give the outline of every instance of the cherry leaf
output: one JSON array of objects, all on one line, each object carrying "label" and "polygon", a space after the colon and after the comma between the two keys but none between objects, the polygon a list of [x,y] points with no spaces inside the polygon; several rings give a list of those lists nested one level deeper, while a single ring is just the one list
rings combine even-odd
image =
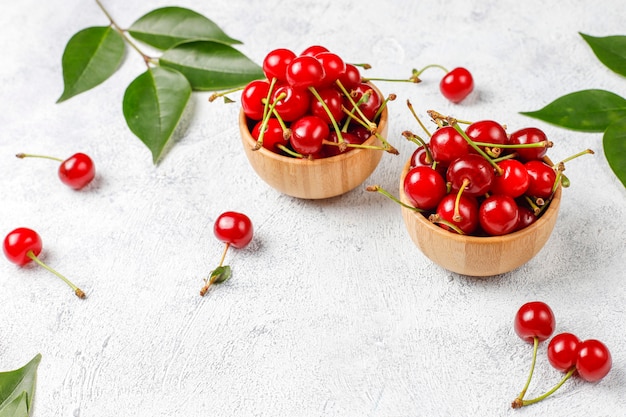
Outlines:
[{"label": "cherry leaf", "polygon": [[242,86],[253,80],[264,78],[264,74],[262,68],[236,49],[228,45],[212,41],[193,41],[180,44],[164,52],[159,61],[160,65],[178,70],[189,80],[194,90],[211,91],[228,89]]},{"label": "cherry leaf", "polygon": [[606,130],[603,136],[603,147],[605,156],[609,165],[615,174],[626,188],[626,117],[611,124]]},{"label": "cherry leaf", "polygon": [[580,34],[590,47],[598,59],[607,67],[614,72],[623,76],[626,76],[626,36],[616,35],[618,36],[595,37],[581,33]]},{"label": "cherry leaf", "polygon": [[537,111],[521,112],[521,114],[541,120],[555,125],[573,130],[588,132],[603,132],[611,123],[626,117],[626,99],[616,94],[604,90],[590,89],[568,94],[557,99]]},{"label": "cherry leaf", "polygon": [[164,148],[179,122],[191,95],[191,86],[185,77],[179,72],[172,69],[160,67],[155,67],[149,69],[138,77],[127,87],[123,100],[123,111],[127,124],[132,132],[149,148],[152,153],[154,163],[156,164]]},{"label": "cherry leaf", "polygon": [[180,7],[165,7],[152,11],[141,17],[131,25],[128,31],[134,38],[159,49],[166,50],[184,41],[197,40],[212,40],[230,44],[240,44],[241,42],[228,36],[213,21],[194,11]]},{"label": "cherry leaf", "polygon": [[[41,355],[37,354],[31,361],[21,368],[11,371],[0,373],[0,417],[17,416],[26,416],[30,415],[35,391],[37,368],[41,360]],[[22,413],[26,409],[26,414]]]},{"label": "cherry leaf", "polygon": [[106,80],[116,71],[122,61],[125,50],[125,44],[122,36],[110,26],[104,27],[89,27],[78,32],[67,42],[62,58],[62,62],[64,85],[64,90],[57,103],[68,99],[85,91],[92,89]]},{"label": "cherry leaf", "polygon": [[214,282],[217,283],[222,283],[226,281],[231,277],[232,273],[230,266],[226,265],[222,266],[220,266],[215,269],[211,272],[210,276],[215,278]]}]

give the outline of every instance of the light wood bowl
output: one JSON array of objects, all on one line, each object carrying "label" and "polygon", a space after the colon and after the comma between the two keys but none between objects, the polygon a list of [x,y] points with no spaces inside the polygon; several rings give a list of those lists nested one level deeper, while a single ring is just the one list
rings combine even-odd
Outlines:
[{"label": "light wood bowl", "polygon": [[[239,118],[239,124],[240,134],[244,150],[251,165],[260,178],[269,185],[280,192],[290,196],[305,199],[324,199],[340,195],[352,190],[362,184],[372,173],[378,165],[385,151],[368,149],[352,149],[336,156],[312,160],[307,160],[280,155],[265,148],[253,150],[256,143],[255,139],[251,136],[247,118],[241,110]],[[388,129],[388,111],[386,107],[381,114],[378,124],[378,132],[382,137],[386,137]],[[363,143],[367,145],[381,146],[380,140],[376,136],[372,136]]]},{"label": "light wood bowl", "polygon": [[[533,224],[519,231],[506,235],[485,237],[460,235],[446,230],[432,223],[421,213],[402,207],[402,215],[410,237],[417,247],[433,262],[448,270],[459,274],[471,276],[491,276],[509,272],[523,265],[533,258],[543,247],[549,238],[554,228],[558,215],[561,198],[561,187],[558,187],[549,206]],[[402,173],[400,183],[400,199],[404,204],[410,204],[403,187],[404,179],[409,170],[410,160],[405,166]]]}]

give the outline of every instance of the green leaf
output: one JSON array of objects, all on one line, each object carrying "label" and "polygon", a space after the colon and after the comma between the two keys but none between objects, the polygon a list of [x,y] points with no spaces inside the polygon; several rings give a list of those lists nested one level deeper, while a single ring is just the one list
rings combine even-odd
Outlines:
[{"label": "green leaf", "polygon": [[226,281],[231,277],[232,273],[230,266],[226,265],[222,266],[220,266],[215,269],[211,272],[210,276],[214,283],[222,283]]},{"label": "green leaf", "polygon": [[550,103],[540,110],[528,112],[521,112],[521,114],[551,123],[555,125],[573,130],[588,132],[603,132],[612,123],[626,117],[626,100],[620,96],[604,90],[591,89],[571,93],[561,97]]},{"label": "green leaf", "polygon": [[24,391],[10,403],[4,407],[0,409],[0,417],[29,417],[29,414],[27,400],[28,396],[26,392]]},{"label": "green leaf", "polygon": [[35,391],[37,368],[41,360],[41,355],[37,354],[31,361],[21,368],[13,371],[5,372],[0,372],[0,417],[13,416],[23,416],[18,411],[23,410],[23,404],[25,400],[26,411],[29,416]]},{"label": "green leaf", "polygon": [[191,87],[185,77],[177,71],[167,68],[156,67],[149,69],[134,80],[127,88],[123,100],[123,111],[127,124],[131,130],[150,149],[155,164],[179,122],[191,95]]},{"label": "green leaf", "polygon": [[211,41],[194,41],[180,44],[175,47],[164,52],[160,59],[160,65],[176,69],[185,75],[195,90],[211,91],[228,89],[242,86],[253,80],[264,78],[263,69],[239,51],[228,45]]},{"label": "green leaf", "polygon": [[613,123],[607,128],[603,136],[603,147],[605,156],[609,165],[618,178],[626,188],[626,117]]},{"label": "green leaf", "polygon": [[110,26],[106,27],[91,27],[78,32],[70,39],[65,48],[62,59],[64,90],[57,102],[61,102],[90,89],[102,83],[116,71],[123,59],[125,48],[123,37]]},{"label": "green leaf", "polygon": [[626,36],[617,36],[595,37],[581,33],[580,34],[590,47],[598,59],[607,67],[618,74],[626,77]]},{"label": "green leaf", "polygon": [[230,44],[240,44],[241,42],[226,35],[213,21],[194,11],[179,7],[164,7],[150,12],[140,18],[131,25],[128,31],[134,38],[154,47],[164,50],[172,47],[181,42],[193,40],[212,40]]}]

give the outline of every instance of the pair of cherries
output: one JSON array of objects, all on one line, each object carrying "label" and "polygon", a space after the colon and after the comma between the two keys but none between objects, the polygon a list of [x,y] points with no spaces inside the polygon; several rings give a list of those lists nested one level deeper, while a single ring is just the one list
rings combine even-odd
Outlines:
[{"label": "pair of cherries", "polygon": [[520,408],[540,401],[550,396],[566,381],[575,374],[585,381],[594,382],[601,380],[608,374],[612,366],[612,359],[609,349],[600,340],[590,339],[582,341],[574,334],[567,332],[557,334],[550,340],[547,350],[548,361],[556,369],[565,373],[561,381],[551,389],[542,395],[526,401],[524,397],[532,379],[537,354],[538,344],[550,338],[554,332],[556,325],[555,317],[552,310],[546,303],[539,301],[533,301],[525,304],[519,308],[514,320],[514,329],[516,333],[522,340],[533,343],[533,354],[531,366],[527,381],[522,391],[512,403],[512,408]]},{"label": "pair of cherries", "polygon": [[[23,227],[19,227],[7,234],[3,242],[3,252],[9,261],[19,266],[23,266],[33,261],[63,280],[74,292],[77,297],[82,298],[86,296],[84,292],[63,275],[44,263],[39,257],[43,247],[42,240],[39,234],[35,231],[29,228]],[[20,153],[16,155],[18,158],[35,157],[50,159],[61,162],[58,171],[58,175],[61,181],[68,186],[76,190],[79,190],[87,186],[95,177],[95,166],[92,159],[87,155],[83,153],[77,153],[64,160],[58,158],[47,156]]]}]

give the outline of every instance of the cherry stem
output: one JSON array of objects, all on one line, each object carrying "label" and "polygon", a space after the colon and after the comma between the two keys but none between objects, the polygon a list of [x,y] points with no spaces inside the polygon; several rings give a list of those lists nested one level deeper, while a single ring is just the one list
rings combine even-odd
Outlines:
[{"label": "cherry stem", "polygon": [[68,279],[64,276],[55,270],[44,263],[36,256],[32,250],[30,250],[26,253],[28,257],[40,266],[52,273],[64,281],[74,292],[76,296],[82,299],[86,298],[86,294],[79,288]]},{"label": "cherry stem", "polygon": [[319,94],[315,88],[309,85],[308,89],[314,96],[320,104],[325,111],[329,118],[337,135],[338,139],[338,143],[341,144],[340,149],[345,151],[345,142],[340,129],[332,113],[323,99]]},{"label": "cherry stem", "polygon": [[531,364],[528,376],[525,384],[522,390],[518,396],[515,401],[522,401],[530,385],[531,381],[534,371],[535,367],[538,348],[539,341],[538,337],[534,336],[533,339],[533,351]]},{"label": "cherry stem", "polygon": [[282,144],[277,144],[276,146],[281,150],[287,154],[295,158],[305,159],[306,157],[303,155],[292,150],[286,146]]},{"label": "cherry stem", "polygon": [[455,119],[448,118],[450,124],[466,141],[473,149],[487,160],[492,166],[495,170],[498,175],[502,175],[503,171],[501,167],[488,155],[477,145],[475,143],[460,127]]},{"label": "cherry stem", "polygon": [[485,142],[480,142],[474,141],[474,145],[481,146],[506,149],[507,148],[519,149],[517,148],[549,148],[553,146],[553,142],[547,140],[538,142],[522,144],[497,144]]},{"label": "cherry stem", "polygon": [[414,117],[420,126],[424,131],[430,139],[432,135],[428,129],[425,126],[421,120],[417,115],[415,111],[411,102],[407,99],[407,106]]},{"label": "cherry stem", "polygon": [[447,74],[449,72],[446,68],[441,65],[437,64],[430,64],[426,66],[419,70],[413,70],[413,76],[419,78],[420,75],[426,70],[430,68],[438,68],[442,70]]},{"label": "cherry stem", "polygon": [[242,91],[245,87],[246,86],[243,86],[239,87],[224,91],[220,92],[213,93],[208,99],[209,102],[212,102],[218,98],[223,97],[229,94],[235,93],[239,91]]},{"label": "cherry stem", "polygon": [[366,191],[373,192],[377,192],[387,197],[393,201],[406,208],[418,212],[423,212],[423,210],[404,203],[396,197],[394,196],[379,185],[372,185],[366,187]]},{"label": "cherry stem", "polygon": [[393,101],[398,97],[394,94],[389,94],[391,95],[387,96],[379,108],[374,116],[374,120],[379,120],[380,117],[382,113],[387,106],[389,101]]},{"label": "cherry stem", "polygon": [[433,223],[438,224],[442,224],[446,226],[455,232],[460,235],[464,235],[465,234],[462,229],[461,229],[456,225],[453,223],[441,218],[438,214],[437,215],[436,213],[429,216],[428,220]]},{"label": "cherry stem", "polygon": [[[399,152],[396,148],[389,144],[389,142],[381,135],[377,132],[375,130],[372,134],[378,138],[383,144],[383,150],[398,156]],[[348,120],[352,119],[366,128],[370,129],[369,128],[368,124],[349,111],[344,107],[342,107],[344,113],[348,116]]]},{"label": "cherry stem", "polygon": [[[220,275],[219,273],[217,274],[214,273],[210,278],[205,280],[205,284],[200,291],[200,295],[203,296],[207,293],[211,286],[216,282]],[[230,243],[226,242],[224,248],[218,267],[215,269],[222,267],[228,250],[230,246]]]},{"label": "cherry stem", "polygon": [[[354,100],[352,96],[343,85],[340,80],[336,80],[336,84],[341,90],[345,97],[347,97],[349,101],[352,106],[352,111],[356,111],[362,119],[368,126],[367,127],[371,132],[375,132],[377,128],[377,125],[366,117],[365,116],[358,105]],[[373,92],[373,90],[369,91],[368,89],[362,96],[359,101],[359,103],[363,102],[368,99]]]},{"label": "cherry stem", "polygon": [[528,400],[523,400],[520,398],[516,399],[512,404],[512,408],[519,408],[536,403],[548,397],[558,390],[576,371],[576,367],[574,366],[568,370],[568,371],[558,383],[551,389],[545,393],[535,398]]},{"label": "cherry stem", "polygon": [[[259,131],[259,136],[254,147],[253,146],[252,150],[257,150],[261,148],[263,144],[263,140],[265,132],[267,129],[267,125],[270,118],[270,114],[273,113],[275,107],[278,101],[286,97],[286,93],[281,93],[269,106],[267,114],[265,114],[261,125]],[[266,106],[267,108],[267,101]]]},{"label": "cherry stem", "polygon": [[462,195],[463,192],[470,183],[469,179],[465,178],[460,188],[457,193],[455,200],[453,219],[456,222],[460,222],[462,219],[459,208],[460,204],[460,199]]},{"label": "cherry stem", "polygon": [[54,161],[63,162],[63,160],[59,158],[45,155],[29,154],[23,153],[19,153],[15,155],[16,157],[22,159],[28,157],[40,158],[54,160]]}]

